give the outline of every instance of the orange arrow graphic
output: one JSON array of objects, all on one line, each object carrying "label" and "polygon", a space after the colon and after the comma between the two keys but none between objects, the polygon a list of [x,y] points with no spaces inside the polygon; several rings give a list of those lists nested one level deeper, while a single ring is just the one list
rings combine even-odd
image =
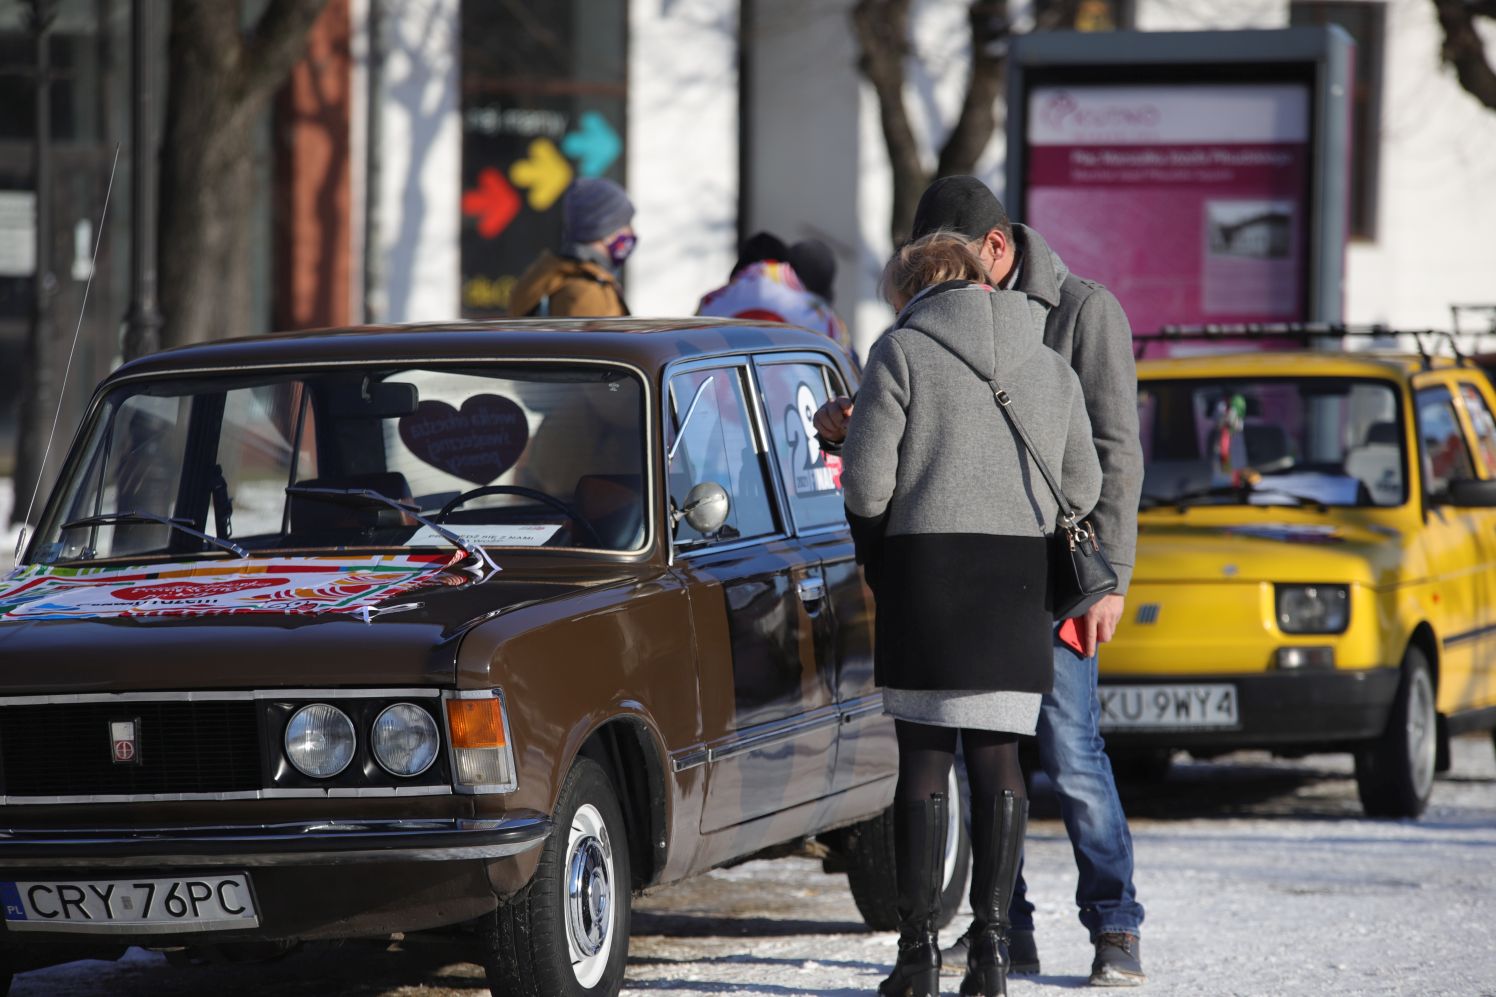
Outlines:
[{"label": "orange arrow graphic", "polygon": [[573,175],[572,167],[552,141],[546,138],[538,138],[529,145],[529,158],[517,161],[510,167],[509,176],[515,185],[528,190],[528,204],[534,210],[540,212],[548,210],[562,195],[570,183]]}]

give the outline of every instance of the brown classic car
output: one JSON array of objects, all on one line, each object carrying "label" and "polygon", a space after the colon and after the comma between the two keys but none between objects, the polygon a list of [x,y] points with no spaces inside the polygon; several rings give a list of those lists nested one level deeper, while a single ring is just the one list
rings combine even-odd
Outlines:
[{"label": "brown classic car", "polygon": [[[303,940],[358,937],[459,925],[472,935],[494,994],[616,993],[623,981],[631,894],[755,854],[810,851],[844,872],[870,926],[894,923],[889,822],[897,755],[871,669],[871,609],[844,520],[837,459],[818,449],[809,418],[826,397],[855,387],[849,359],[822,337],[774,325],[693,322],[532,322],[317,332],[184,347],[124,365],[98,389],[35,534],[0,587],[0,955],[9,971],[82,944],[201,947],[229,957],[282,949]],[[966,843],[953,813],[946,901],[952,911],[964,887]]]}]

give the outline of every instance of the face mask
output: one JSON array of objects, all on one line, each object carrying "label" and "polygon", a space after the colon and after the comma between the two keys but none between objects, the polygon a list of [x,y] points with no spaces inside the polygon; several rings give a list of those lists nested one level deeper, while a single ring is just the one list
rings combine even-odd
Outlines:
[{"label": "face mask", "polygon": [[637,236],[630,232],[624,232],[615,236],[605,244],[605,248],[614,267],[622,266],[634,249],[637,243]]}]

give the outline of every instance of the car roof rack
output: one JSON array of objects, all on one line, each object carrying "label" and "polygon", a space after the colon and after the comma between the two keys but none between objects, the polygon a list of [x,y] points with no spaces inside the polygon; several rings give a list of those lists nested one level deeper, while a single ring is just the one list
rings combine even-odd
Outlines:
[{"label": "car roof rack", "polygon": [[[1316,340],[1377,339],[1400,336],[1412,336],[1424,369],[1430,368],[1439,343],[1447,344],[1457,363],[1465,366],[1469,360],[1461,350],[1454,331],[1437,329],[1399,329],[1379,324],[1365,325],[1313,322],[1183,325],[1167,325],[1152,333],[1134,334],[1135,359],[1143,360],[1149,346],[1155,343],[1178,341],[1239,340],[1295,340],[1306,344]],[[1491,308],[1496,324],[1496,306],[1473,306]]]},{"label": "car roof rack", "polygon": [[[1452,327],[1456,336],[1467,334],[1476,336],[1487,335],[1496,335],[1496,304],[1451,304],[1450,309],[1452,321]],[[1465,330],[1461,328],[1462,318],[1466,314],[1474,317],[1485,316],[1489,326],[1485,329]]]}]

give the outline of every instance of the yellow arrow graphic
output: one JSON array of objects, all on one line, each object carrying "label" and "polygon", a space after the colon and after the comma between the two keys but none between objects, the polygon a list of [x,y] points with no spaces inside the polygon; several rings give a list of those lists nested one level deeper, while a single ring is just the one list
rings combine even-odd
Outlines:
[{"label": "yellow arrow graphic", "polygon": [[539,138],[531,143],[528,150],[529,158],[517,161],[510,167],[509,176],[515,185],[528,190],[527,200],[530,207],[537,212],[546,211],[560,198],[572,180],[573,170],[570,164],[551,140],[546,138]]}]

